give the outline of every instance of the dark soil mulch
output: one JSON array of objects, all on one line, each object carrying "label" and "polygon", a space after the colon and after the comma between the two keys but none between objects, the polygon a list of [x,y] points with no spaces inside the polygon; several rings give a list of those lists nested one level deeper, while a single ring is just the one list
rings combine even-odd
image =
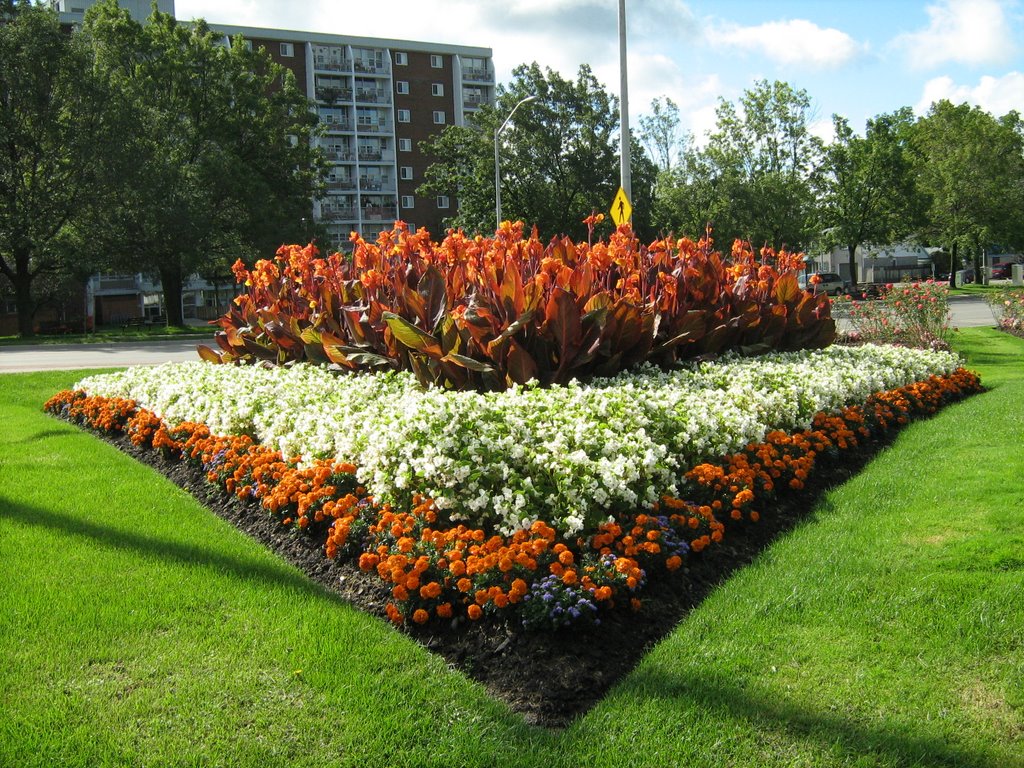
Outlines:
[{"label": "dark soil mulch", "polygon": [[[823,492],[854,475],[883,446],[879,442],[867,448],[845,451],[837,462],[821,456],[803,492],[783,497],[769,509],[763,509],[760,523],[728,523],[723,543],[691,557],[686,567],[667,579],[654,580],[642,591],[643,607],[638,614],[626,609],[602,613],[600,626],[585,626],[552,632],[526,631],[517,624],[490,619],[473,622],[464,619],[440,626],[404,627],[403,631],[477,681],[531,723],[547,727],[562,727],[597,703],[614,683],[631,671],[650,648],[669,633],[699,603],[735,570],[751,562],[767,545],[805,518]],[[110,440],[122,450],[159,471],[221,517],[292,564],[348,602],[385,620],[384,607],[391,593],[377,575],[363,573],[353,563],[340,563],[326,559],[322,543],[279,524],[255,503],[239,501],[208,484],[200,471],[180,462],[165,460],[157,451],[137,449],[124,437]]]}]

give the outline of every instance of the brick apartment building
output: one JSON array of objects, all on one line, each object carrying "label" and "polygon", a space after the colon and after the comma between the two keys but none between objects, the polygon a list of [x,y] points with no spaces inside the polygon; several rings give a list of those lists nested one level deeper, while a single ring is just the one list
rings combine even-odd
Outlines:
[{"label": "brick apartment building", "polygon": [[[457,201],[443,196],[427,198],[415,194],[432,159],[420,152],[419,143],[452,124],[463,125],[468,114],[495,100],[495,80],[491,49],[422,42],[309,32],[210,24],[228,40],[240,34],[254,46],[265,48],[275,61],[292,70],[324,126],[324,135],[317,140],[330,164],[326,194],[313,202],[313,217],[327,226],[331,248],[345,243],[353,229],[369,239],[399,218],[415,227],[427,227],[434,235],[443,232],[442,220],[454,212]],[[79,24],[85,11],[95,0],[50,0],[67,24]],[[144,21],[150,11],[150,0],[119,0],[137,20]],[[158,10],[174,15],[174,0],[158,0]]]},{"label": "brick apartment building", "polygon": [[[323,224],[329,236],[324,249],[336,249],[347,243],[353,230],[370,240],[401,218],[413,228],[426,227],[436,237],[443,233],[443,219],[454,213],[458,201],[444,196],[425,197],[415,194],[432,159],[420,152],[420,142],[454,124],[463,125],[470,113],[495,100],[495,78],[491,49],[424,42],[212,24],[210,28],[224,35],[224,45],[237,35],[266,50],[275,61],[290,69],[324,125],[323,135],[316,140],[324,152],[330,167],[325,194],[312,201],[312,217]],[[43,311],[38,317],[40,327],[64,327],[66,319],[76,316],[75,325],[81,326],[81,306],[90,322],[111,324],[141,318],[155,319],[163,316],[162,289],[142,275],[96,275],[87,282],[82,299],[69,308]],[[187,319],[208,320],[222,313],[227,292],[194,277],[185,286],[182,308]],[[48,0],[69,28],[81,23],[85,12],[96,0]],[[12,333],[17,326],[12,302],[0,295],[0,333]],[[144,22],[151,12],[151,0],[118,0],[137,21]],[[157,0],[158,11],[174,15],[174,0]]]}]

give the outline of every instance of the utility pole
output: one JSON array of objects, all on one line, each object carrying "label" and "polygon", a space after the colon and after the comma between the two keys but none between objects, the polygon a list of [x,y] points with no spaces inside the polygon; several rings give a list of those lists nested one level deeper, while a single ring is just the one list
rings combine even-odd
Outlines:
[{"label": "utility pole", "polygon": [[618,7],[618,21],[620,64],[620,184],[630,202],[632,201],[631,186],[630,157],[631,146],[629,129],[626,42],[625,0],[619,0]]}]

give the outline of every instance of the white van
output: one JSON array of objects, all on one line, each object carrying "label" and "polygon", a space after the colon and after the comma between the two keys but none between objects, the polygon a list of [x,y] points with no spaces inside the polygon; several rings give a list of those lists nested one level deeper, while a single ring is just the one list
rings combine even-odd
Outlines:
[{"label": "white van", "polygon": [[[805,273],[798,277],[798,282],[801,288],[805,290],[810,290],[809,286],[812,286],[815,293],[825,293],[831,295],[839,296],[844,291],[844,284],[840,276],[835,273],[814,273],[809,275]],[[820,281],[813,280],[816,274]]]}]

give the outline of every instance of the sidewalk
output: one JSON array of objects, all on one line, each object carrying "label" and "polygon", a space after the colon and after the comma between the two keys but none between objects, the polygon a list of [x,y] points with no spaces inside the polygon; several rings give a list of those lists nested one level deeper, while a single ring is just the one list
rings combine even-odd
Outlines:
[{"label": "sidewalk", "polygon": [[156,365],[168,362],[198,360],[199,356],[196,350],[198,344],[214,345],[212,337],[208,340],[199,339],[144,341],[92,344],[56,344],[0,347],[0,374],[7,373],[49,370],[64,370],[105,367],[125,367],[139,365]]}]

